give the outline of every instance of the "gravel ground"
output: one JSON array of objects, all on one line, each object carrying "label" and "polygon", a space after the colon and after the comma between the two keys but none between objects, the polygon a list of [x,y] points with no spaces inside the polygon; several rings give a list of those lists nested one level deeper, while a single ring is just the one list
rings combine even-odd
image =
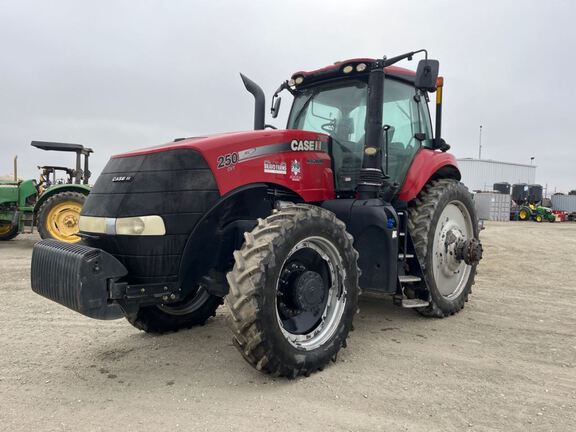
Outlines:
[{"label": "gravel ground", "polygon": [[232,345],[225,323],[226,312],[224,308],[204,327],[158,337],[143,334],[123,320],[106,322],[88,319],[32,293],[29,286],[29,266],[32,247],[38,237],[26,235],[0,245],[0,431],[95,431],[99,430],[150,431],[164,430],[211,431],[273,430],[278,431],[572,431],[576,430],[576,251],[576,224],[510,223],[490,223],[481,235],[486,251],[470,301],[459,315],[443,320],[421,318],[413,312],[392,306],[390,298],[363,298],[349,343],[336,362],[321,373],[292,381],[267,377],[250,368]]}]

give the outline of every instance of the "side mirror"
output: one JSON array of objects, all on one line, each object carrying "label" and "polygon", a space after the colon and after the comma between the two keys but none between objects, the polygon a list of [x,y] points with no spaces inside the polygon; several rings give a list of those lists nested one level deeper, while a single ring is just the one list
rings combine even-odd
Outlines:
[{"label": "side mirror", "polygon": [[418,89],[429,92],[435,92],[437,88],[437,81],[439,70],[439,60],[424,59],[419,61],[416,73],[415,82],[415,87]]},{"label": "side mirror", "polygon": [[281,103],[281,97],[277,97],[275,101],[273,103],[271,109],[271,114],[272,118],[277,118],[280,109]]}]

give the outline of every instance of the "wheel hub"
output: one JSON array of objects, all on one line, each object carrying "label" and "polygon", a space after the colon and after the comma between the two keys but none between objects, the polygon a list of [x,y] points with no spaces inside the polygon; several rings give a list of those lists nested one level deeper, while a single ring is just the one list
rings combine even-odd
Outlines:
[{"label": "wheel hub", "polygon": [[464,261],[467,265],[477,265],[482,258],[483,253],[483,249],[482,245],[479,240],[473,238],[468,240],[460,240],[457,244],[455,248],[455,255],[456,259]]},{"label": "wheel hub", "polygon": [[457,256],[456,249],[459,244],[464,241],[464,236],[461,230],[457,227],[452,226],[451,224],[447,224],[444,228],[440,238],[441,243],[439,249],[441,251],[438,255],[438,263],[443,273],[449,276],[458,272],[462,261]]},{"label": "wheel hub", "polygon": [[305,271],[296,278],[294,285],[294,293],[295,301],[299,308],[305,311],[316,311],[324,302],[326,289],[322,277],[319,273],[312,271]]}]

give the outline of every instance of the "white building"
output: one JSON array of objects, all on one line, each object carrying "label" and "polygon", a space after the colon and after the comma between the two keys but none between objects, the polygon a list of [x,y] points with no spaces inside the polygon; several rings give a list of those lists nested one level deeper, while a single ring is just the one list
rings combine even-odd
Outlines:
[{"label": "white building", "polygon": [[530,165],[489,160],[466,158],[457,159],[459,169],[462,174],[462,181],[470,190],[491,191],[494,183],[507,182],[512,185],[518,183],[535,184],[536,165]]}]

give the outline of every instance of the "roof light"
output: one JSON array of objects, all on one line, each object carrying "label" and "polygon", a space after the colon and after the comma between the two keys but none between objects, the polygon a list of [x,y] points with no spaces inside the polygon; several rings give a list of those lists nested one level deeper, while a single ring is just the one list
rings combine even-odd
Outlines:
[{"label": "roof light", "polygon": [[347,74],[353,71],[353,67],[352,65],[348,65],[344,67],[342,71],[343,71],[343,73]]},{"label": "roof light", "polygon": [[299,76],[295,78],[295,84],[297,85],[301,84],[304,81],[304,77],[303,76]]},{"label": "roof light", "polygon": [[366,68],[366,64],[364,63],[359,63],[356,67],[356,71],[359,72],[363,72]]}]

